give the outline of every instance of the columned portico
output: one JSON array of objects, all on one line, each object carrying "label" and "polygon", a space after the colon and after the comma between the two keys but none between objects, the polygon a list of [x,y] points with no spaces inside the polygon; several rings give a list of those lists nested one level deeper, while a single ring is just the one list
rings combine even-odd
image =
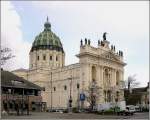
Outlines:
[{"label": "columned portico", "polygon": [[86,67],[86,73],[85,73],[87,81],[86,79],[85,83],[86,81],[86,87],[88,87],[88,86],[91,82],[93,80],[97,81],[98,86],[101,88],[101,95],[98,100],[99,103],[108,102],[115,102],[116,98],[118,101],[123,100],[123,93],[121,89],[120,88],[120,83],[123,79],[123,73],[125,64],[126,65],[123,61],[123,54],[121,51],[117,52],[114,46],[111,46],[111,50],[109,47],[109,43],[106,39],[100,42],[99,41],[98,48],[92,46],[86,43],[87,39],[85,39],[85,43],[84,45],[82,40],[81,42],[82,44],[80,47],[80,52],[77,56],[80,60],[80,64],[83,62],[85,62],[87,66],[90,65],[88,66],[90,67]]}]

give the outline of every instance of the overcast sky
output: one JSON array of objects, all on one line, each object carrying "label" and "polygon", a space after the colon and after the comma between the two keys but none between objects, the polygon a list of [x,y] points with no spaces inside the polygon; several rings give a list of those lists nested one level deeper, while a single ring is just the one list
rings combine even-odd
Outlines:
[{"label": "overcast sky", "polygon": [[66,65],[78,62],[78,58],[74,56],[79,53],[79,47],[81,38],[87,38],[91,39],[91,44],[97,48],[97,41],[102,38],[103,32],[108,32],[107,39],[111,44],[115,45],[117,50],[122,50],[124,53],[124,61],[128,64],[125,68],[125,80],[130,75],[136,74],[136,78],[141,84],[141,86],[145,86],[149,80],[149,5],[148,1],[97,1],[60,1],[53,2],[51,1],[40,1],[36,2],[28,1],[29,2],[19,1],[7,2],[2,1],[1,15],[2,45],[12,48],[13,53],[16,57],[8,61],[4,67],[8,70],[12,70],[20,68],[28,68],[29,64],[29,53],[32,43],[37,35],[43,30],[43,25],[46,20],[47,15],[52,27],[52,31],[57,34],[60,38],[64,48],[66,55]]}]

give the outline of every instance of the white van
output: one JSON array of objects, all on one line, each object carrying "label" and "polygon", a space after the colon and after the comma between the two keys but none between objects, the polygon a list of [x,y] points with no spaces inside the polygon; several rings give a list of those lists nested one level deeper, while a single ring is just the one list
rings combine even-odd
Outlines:
[{"label": "white van", "polygon": [[135,106],[133,105],[130,105],[126,106],[125,110],[121,110],[116,113],[119,115],[133,115],[135,112]]},{"label": "white van", "polygon": [[136,112],[135,107],[134,105],[130,105],[126,106],[126,112],[127,112],[132,115]]}]

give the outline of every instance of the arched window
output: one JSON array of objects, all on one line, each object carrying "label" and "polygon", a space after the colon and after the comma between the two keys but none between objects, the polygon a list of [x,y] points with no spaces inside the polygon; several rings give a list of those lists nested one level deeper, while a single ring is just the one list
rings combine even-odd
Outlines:
[{"label": "arched window", "polygon": [[119,95],[119,91],[117,91],[116,94],[117,98]]},{"label": "arched window", "polygon": [[117,90],[116,95],[115,101],[118,102],[119,98],[119,90],[118,92]]},{"label": "arched window", "polygon": [[95,81],[96,79],[96,67],[94,66],[92,66],[92,81]]},{"label": "arched window", "polygon": [[65,84],[64,89],[65,90],[67,90],[67,86]]},{"label": "arched window", "polygon": [[107,92],[107,101],[110,102],[111,102],[111,91],[109,89]]},{"label": "arched window", "polygon": [[58,56],[56,56],[56,61],[58,61]]},{"label": "arched window", "polygon": [[79,89],[80,88],[80,84],[78,82],[77,84],[77,89]]},{"label": "arched window", "polygon": [[50,56],[50,60],[52,60],[52,56]]},{"label": "arched window", "polygon": [[109,68],[106,68],[104,71],[104,82],[106,86],[109,86],[111,83],[111,75],[109,71],[110,71]]},{"label": "arched window", "polygon": [[43,56],[43,60],[46,60],[46,55],[44,54]]},{"label": "arched window", "polygon": [[105,90],[104,91],[104,101],[107,102],[107,94]]},{"label": "arched window", "polygon": [[56,87],[52,88],[55,90],[53,91],[56,91]]},{"label": "arched window", "polygon": [[107,76],[107,78],[109,74],[108,73],[108,69],[105,69],[105,76]]},{"label": "arched window", "polygon": [[39,56],[37,56],[37,60],[39,60]]},{"label": "arched window", "polygon": [[119,85],[119,72],[117,70],[116,75],[116,85]]}]

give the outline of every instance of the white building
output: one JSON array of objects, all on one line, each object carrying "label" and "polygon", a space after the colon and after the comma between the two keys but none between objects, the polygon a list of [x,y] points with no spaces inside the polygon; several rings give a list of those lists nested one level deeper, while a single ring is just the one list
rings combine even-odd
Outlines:
[{"label": "white building", "polygon": [[[96,104],[111,102],[120,101],[124,100],[124,93],[120,82],[124,80],[124,66],[126,65],[123,61],[123,51],[116,52],[114,46],[109,47],[109,41],[106,40],[106,34],[104,33],[102,41],[98,41],[98,46],[94,47],[90,45],[90,40],[85,39],[84,42],[81,39],[80,51],[78,55],[76,55],[79,59],[79,63],[72,64],[65,67],[65,53],[61,42],[58,36],[55,35],[51,30],[51,25],[47,19],[46,23],[44,25],[44,30],[40,34],[36,36],[29,54],[30,56],[29,70],[19,69],[12,72],[46,89],[42,92],[43,102],[47,102],[47,107],[58,108],[67,108],[70,97],[71,95],[72,101],[72,107],[76,107],[81,103],[78,98],[80,93],[84,93],[87,95],[88,88],[93,82],[91,81],[96,81],[97,85],[100,86],[98,99],[96,100]],[[84,102],[84,107],[90,106],[86,98]]]}]

